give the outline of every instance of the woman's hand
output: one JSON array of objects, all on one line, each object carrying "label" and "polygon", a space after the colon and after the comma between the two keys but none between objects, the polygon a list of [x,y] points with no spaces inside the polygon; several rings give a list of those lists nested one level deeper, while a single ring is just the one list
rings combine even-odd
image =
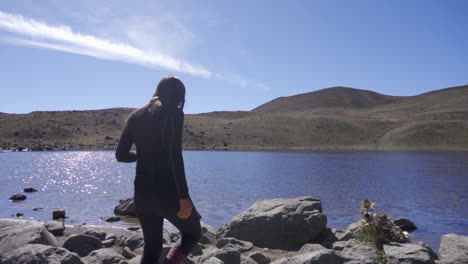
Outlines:
[{"label": "woman's hand", "polygon": [[180,210],[177,214],[178,217],[182,219],[186,219],[190,217],[192,212],[193,207],[191,202],[190,199],[181,199],[179,200],[180,206]]}]

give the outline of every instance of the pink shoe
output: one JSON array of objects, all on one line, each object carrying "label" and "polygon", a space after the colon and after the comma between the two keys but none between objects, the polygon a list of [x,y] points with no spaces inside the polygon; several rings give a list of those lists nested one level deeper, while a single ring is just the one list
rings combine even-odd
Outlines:
[{"label": "pink shoe", "polygon": [[167,255],[165,259],[164,264],[181,264],[184,262],[185,258],[185,256],[176,248],[171,248]]}]

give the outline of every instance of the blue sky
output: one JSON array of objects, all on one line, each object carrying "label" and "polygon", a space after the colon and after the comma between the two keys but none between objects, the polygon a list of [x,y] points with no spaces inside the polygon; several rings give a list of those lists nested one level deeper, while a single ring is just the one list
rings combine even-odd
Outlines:
[{"label": "blue sky", "polygon": [[334,86],[345,86],[369,90],[391,95],[415,95],[429,91],[468,83],[468,1],[395,0],[389,1],[366,0],[280,1],[144,1],[79,0],[72,1],[46,0],[0,1],[0,85],[1,97],[0,112],[23,113],[38,110],[83,110],[116,107],[140,107],[149,100],[159,80],[168,73],[178,75],[187,87],[186,114],[224,110],[249,110],[277,97],[297,94]]}]

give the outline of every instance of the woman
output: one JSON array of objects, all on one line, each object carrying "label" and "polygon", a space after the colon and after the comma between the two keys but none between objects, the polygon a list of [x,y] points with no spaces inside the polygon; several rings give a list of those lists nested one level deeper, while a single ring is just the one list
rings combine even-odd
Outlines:
[{"label": "woman", "polygon": [[[148,104],[130,114],[122,133],[116,152],[116,159],[120,162],[137,162],[136,169],[136,175],[134,183],[134,198],[137,214],[142,227],[145,244],[141,264],[157,263],[162,249],[162,242],[163,220],[166,219],[181,231],[181,237],[167,255],[164,263],[182,263],[201,237],[200,216],[192,204],[189,194],[186,181],[182,153],[182,132],[184,115],[182,110],[185,102],[185,88],[180,79],[174,76],[167,76],[160,81],[154,95]],[[136,154],[130,151],[133,143],[136,147]]]}]

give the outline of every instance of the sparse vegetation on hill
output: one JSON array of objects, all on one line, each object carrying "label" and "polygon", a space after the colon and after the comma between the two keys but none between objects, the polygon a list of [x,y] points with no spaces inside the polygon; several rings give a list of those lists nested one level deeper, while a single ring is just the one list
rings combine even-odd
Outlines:
[{"label": "sparse vegetation on hill", "polygon": [[[406,97],[382,95],[371,91],[342,87],[329,88],[309,93],[279,98],[258,107],[251,111],[214,112],[201,114],[188,114],[185,119],[183,143],[186,149],[272,150],[277,149],[305,150],[314,149],[455,149],[468,150],[468,85]],[[39,150],[44,149],[102,149],[115,147],[128,114],[134,109],[127,108],[103,109],[105,110],[33,112],[28,114],[0,114],[0,147],[4,149],[26,148]]]}]

